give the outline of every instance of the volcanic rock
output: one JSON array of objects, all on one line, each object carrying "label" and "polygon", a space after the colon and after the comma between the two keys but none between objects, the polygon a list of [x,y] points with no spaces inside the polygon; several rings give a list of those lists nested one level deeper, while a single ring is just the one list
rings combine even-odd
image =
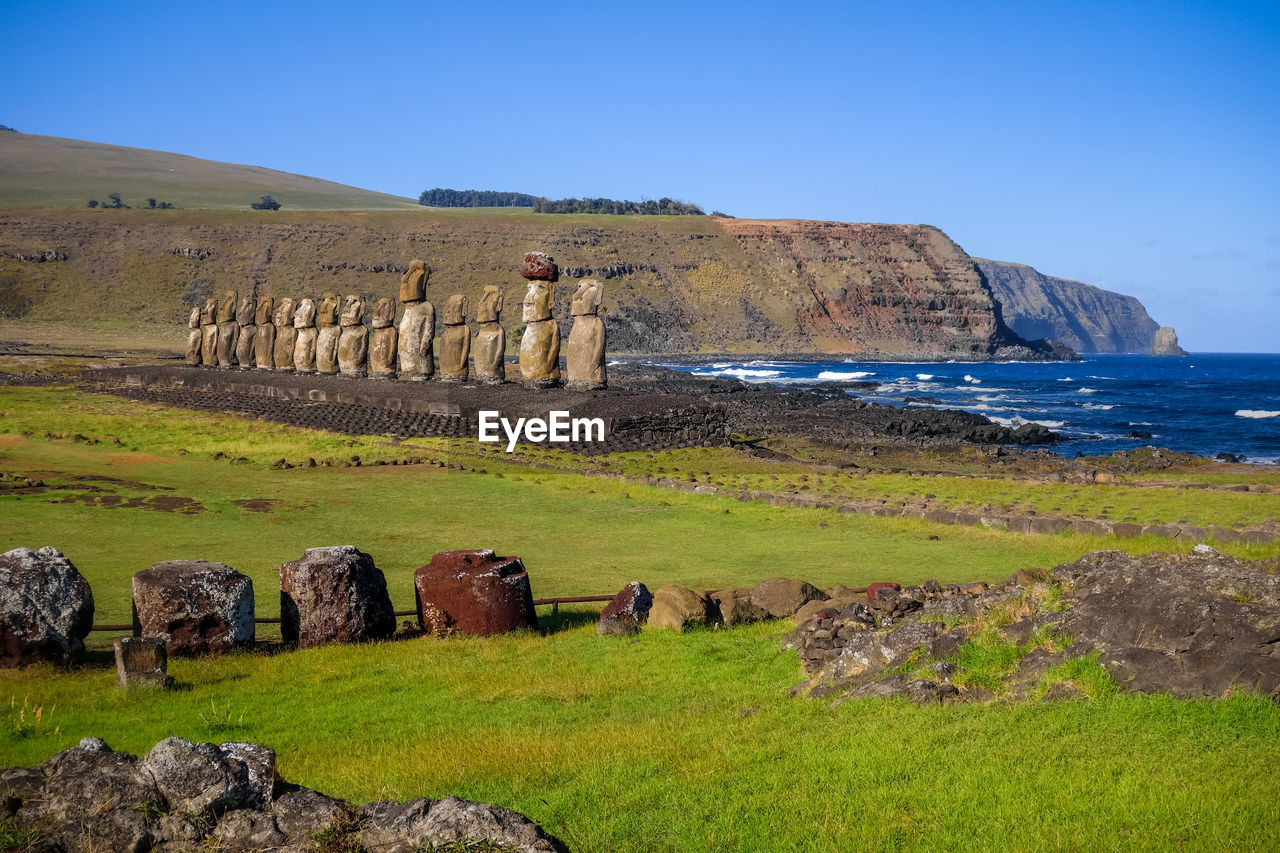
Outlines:
[{"label": "volcanic rock", "polygon": [[166,643],[168,654],[176,656],[196,656],[252,646],[255,638],[253,585],[251,579],[223,563],[205,561],[178,560],[157,563],[150,569],[135,573],[131,581],[135,619],[142,637],[158,639]]},{"label": "volcanic rock", "polygon": [[637,633],[640,625],[646,622],[653,602],[653,596],[644,584],[636,580],[627,584],[602,611],[597,630],[599,635],[624,635]]},{"label": "volcanic rock", "polygon": [[154,638],[130,637],[117,637],[113,642],[118,686],[126,690],[139,685],[165,687],[172,686],[173,680],[167,673],[167,655],[165,641]]},{"label": "volcanic rock", "polygon": [[504,298],[501,288],[491,285],[486,287],[477,311],[476,335],[473,347],[473,368],[474,378],[484,384],[498,384],[505,381],[505,356],[506,340],[505,331],[500,322],[500,314],[503,306]]},{"label": "volcanic rock", "polygon": [[273,367],[279,371],[294,371],[293,355],[297,337],[297,330],[294,325],[294,317],[298,306],[294,299],[286,297],[282,298],[273,315],[273,319],[276,332],[275,342],[272,355]]},{"label": "volcanic rock", "polygon": [[1157,356],[1188,356],[1187,352],[1179,346],[1176,331],[1171,327],[1160,327],[1155,335],[1150,354]]},{"label": "volcanic rock", "polygon": [[188,365],[197,366],[201,364],[202,333],[200,325],[201,310],[198,306],[192,308],[189,318],[188,326],[189,332],[185,356],[185,360]]},{"label": "volcanic rock", "polygon": [[434,373],[433,339],[435,310],[433,304],[428,301],[419,301],[406,304],[399,328],[398,342],[399,372],[400,377],[416,381],[428,380]]},{"label": "volcanic rock", "polygon": [[826,599],[825,594],[811,584],[798,580],[783,578],[773,578],[760,582],[751,592],[751,602],[773,618],[783,618],[793,616],[806,602]]},{"label": "volcanic rock", "polygon": [[46,546],[37,551],[19,547],[0,555],[0,667],[15,667],[39,660],[68,665],[79,660],[84,656],[84,640],[93,625],[94,601],[89,584],[59,550]]},{"label": "volcanic rock", "polygon": [[447,301],[441,316],[444,328],[441,338],[439,379],[443,381],[456,382],[467,380],[471,340],[471,331],[466,321],[470,308],[469,299],[463,294],[454,294]]},{"label": "volcanic rock", "polygon": [[681,631],[694,625],[705,625],[714,624],[718,618],[718,611],[710,597],[677,585],[669,584],[658,589],[653,597],[653,603],[649,612],[648,624],[655,627],[668,628]]},{"label": "volcanic rock", "polygon": [[349,545],[306,549],[302,559],[281,565],[281,632],[285,642],[308,648],[330,643],[347,643],[389,638],[395,631],[396,623],[384,576],[370,556]]},{"label": "volcanic rock", "polygon": [[760,621],[769,618],[769,613],[752,601],[752,590],[748,588],[737,588],[717,591],[710,594],[718,609],[720,620],[726,627]]},{"label": "volcanic rock", "polygon": [[528,575],[519,557],[498,557],[489,549],[447,551],[435,555],[429,563],[415,571],[414,580],[419,625],[432,634],[453,631],[478,636],[490,636],[524,628],[537,628],[537,619]]},{"label": "volcanic rock", "polygon": [[521,269],[521,276],[528,280],[540,280],[554,283],[558,278],[558,269],[553,258],[542,252],[528,252],[524,256]]}]

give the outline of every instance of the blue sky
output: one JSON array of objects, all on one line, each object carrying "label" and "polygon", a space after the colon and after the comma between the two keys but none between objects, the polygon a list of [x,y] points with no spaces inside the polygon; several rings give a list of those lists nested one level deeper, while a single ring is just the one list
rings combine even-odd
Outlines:
[{"label": "blue sky", "polygon": [[6,57],[0,122],[27,132],[158,149],[297,172],[406,196],[434,186],[522,191],[547,196],[676,197],[743,217],[927,223],[941,227],[972,255],[1028,263],[1043,271],[1135,295],[1193,351],[1280,351],[1280,3],[1067,3],[561,3],[550,7],[512,3],[69,3],[4,1],[0,6],[0,49]]}]

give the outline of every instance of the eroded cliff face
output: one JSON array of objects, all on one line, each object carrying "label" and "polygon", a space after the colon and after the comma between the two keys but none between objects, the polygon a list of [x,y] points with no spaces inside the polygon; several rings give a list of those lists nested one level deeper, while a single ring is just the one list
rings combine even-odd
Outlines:
[{"label": "eroded cliff face", "polygon": [[[1020,340],[1000,322],[998,308],[969,257],[939,229],[928,226],[670,217],[560,216],[509,210],[422,210],[418,211],[330,212],[174,211],[0,211],[0,314],[29,321],[73,321],[91,326],[160,325],[172,328],[175,350],[184,346],[186,314],[210,295],[230,288],[263,296],[312,296],[329,290],[360,294],[369,302],[398,295],[399,278],[413,257],[422,257],[433,270],[427,294],[438,306],[459,291],[477,305],[486,284],[505,287],[508,304],[518,304],[525,286],[517,268],[523,252],[540,248],[555,257],[562,271],[554,313],[568,334],[569,304],[577,278],[604,279],[603,317],[611,353],[815,353],[933,358],[984,358]],[[509,311],[503,319],[509,329],[519,331],[519,315]]]},{"label": "eroded cliff face", "polygon": [[1005,321],[1023,338],[1047,338],[1059,341],[1082,353],[1150,353],[1158,326],[1138,299],[1079,282],[1045,275],[1026,265],[975,258],[974,263],[987,281],[995,298],[1001,305]]}]

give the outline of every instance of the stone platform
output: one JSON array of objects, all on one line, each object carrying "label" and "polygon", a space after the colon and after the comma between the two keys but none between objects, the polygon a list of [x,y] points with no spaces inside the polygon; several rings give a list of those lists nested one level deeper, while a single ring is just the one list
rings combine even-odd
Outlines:
[{"label": "stone platform", "polygon": [[100,390],[125,397],[193,409],[232,412],[288,424],[349,434],[392,434],[405,437],[441,436],[478,438],[479,411],[492,409],[513,423],[519,418],[548,418],[551,411],[568,411],[571,418],[599,418],[604,422],[605,440],[554,445],[588,453],[667,449],[679,447],[723,445],[729,440],[726,411],[694,395],[610,390],[583,392],[557,388],[533,392],[513,383],[494,385],[432,381],[421,382],[159,364],[85,371],[82,379]]}]

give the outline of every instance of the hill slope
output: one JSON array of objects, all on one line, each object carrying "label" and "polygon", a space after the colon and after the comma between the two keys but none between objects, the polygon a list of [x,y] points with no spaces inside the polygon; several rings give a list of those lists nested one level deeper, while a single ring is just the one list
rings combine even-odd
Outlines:
[{"label": "hill slope", "polygon": [[980,359],[1017,340],[1000,321],[995,304],[968,256],[940,230],[930,226],[734,220],[701,217],[553,215],[510,209],[419,209],[414,211],[308,212],[96,210],[0,212],[0,314],[28,323],[73,321],[87,326],[124,328],[163,323],[176,348],[183,346],[187,307],[225,289],[255,290],[261,295],[317,296],[325,291],[394,297],[409,259],[421,256],[434,270],[427,292],[438,308],[454,292],[465,292],[476,305],[485,284],[504,285],[507,328],[517,329],[525,284],[517,272],[522,253],[538,248],[552,253],[562,268],[556,314],[568,332],[569,303],[577,278],[592,276],[606,280],[604,307],[611,351],[639,353],[816,353]]},{"label": "hill slope", "polygon": [[993,294],[1002,307],[1004,319],[1019,335],[1029,338],[1047,338],[1059,341],[1082,353],[1150,353],[1159,324],[1150,317],[1138,299],[1079,282],[1045,275],[1026,265],[975,258],[974,263],[986,279]]},{"label": "hill slope", "polygon": [[136,208],[146,206],[148,197],[170,202],[184,209],[243,209],[266,193],[272,195],[287,209],[417,209],[416,201],[314,178],[258,167],[217,162],[171,153],[0,130],[0,207],[84,208],[89,199],[105,200],[110,192],[120,193],[124,202]]}]

